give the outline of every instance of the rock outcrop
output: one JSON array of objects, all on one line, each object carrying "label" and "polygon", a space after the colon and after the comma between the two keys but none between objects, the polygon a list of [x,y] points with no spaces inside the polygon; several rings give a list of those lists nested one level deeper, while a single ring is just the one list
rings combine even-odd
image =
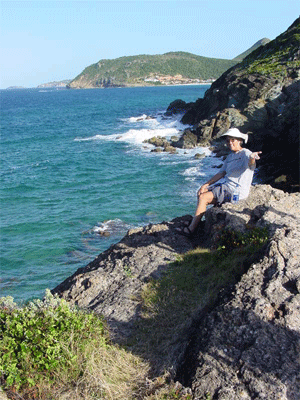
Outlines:
[{"label": "rock outcrop", "polygon": [[195,399],[203,399],[208,392],[212,398],[218,400],[245,400],[258,399],[291,400],[299,399],[300,389],[300,230],[300,194],[289,195],[277,190],[270,190],[268,186],[263,186],[256,189],[250,199],[235,206],[227,205],[220,209],[214,209],[207,224],[214,227],[219,220],[225,226],[230,226],[236,229],[243,229],[250,223],[256,226],[269,226],[271,230],[271,240],[260,262],[253,264],[234,289],[198,326],[194,342],[188,352],[190,357],[181,368],[181,377],[186,385],[190,385]]},{"label": "rock outcrop", "polygon": [[253,151],[261,150],[263,155],[260,162],[260,167],[258,176],[261,182],[269,183],[276,187],[293,191],[299,191],[299,148],[300,116],[299,112],[300,104],[300,53],[299,48],[300,18],[298,18],[288,30],[274,40],[260,47],[253,52],[240,63],[227,71],[217,80],[213,83],[202,99],[198,99],[193,105],[189,104],[189,108],[183,117],[182,122],[193,126],[192,132],[197,136],[197,144],[203,146],[213,144],[218,147],[218,138],[231,127],[236,127],[245,133],[249,133],[249,149]]},{"label": "rock outcrop", "polygon": [[54,289],[53,293],[57,293],[72,303],[85,308],[89,308],[105,316],[115,337],[119,340],[130,335],[134,323],[139,316],[140,304],[139,300],[141,288],[151,278],[158,278],[170,261],[176,260],[177,255],[193,248],[192,243],[186,239],[180,241],[175,232],[175,228],[180,226],[189,217],[182,217],[169,222],[129,230],[126,236],[118,243],[112,246],[106,251],[102,253],[86,267],[78,270],[75,274],[68,278]]},{"label": "rock outcrop", "polygon": [[101,254],[86,267],[80,269],[53,290],[72,303],[92,309],[106,317],[116,340],[123,340],[133,336],[140,316],[140,292],[149,279],[160,279],[170,261],[174,261],[178,255],[200,245],[215,247],[221,232],[228,228],[242,232],[254,227],[258,228],[269,227],[270,240],[254,263],[250,265],[234,287],[223,288],[215,305],[208,308],[199,308],[169,340],[168,360],[159,364],[172,373],[183,385],[192,389],[193,399],[201,399],[210,394],[211,398],[220,400],[265,399],[297,400],[300,390],[300,193],[287,194],[268,185],[253,186],[248,198],[236,204],[226,204],[221,207],[213,207],[207,211],[205,224],[201,235],[192,241],[176,233],[175,228],[188,221],[189,216],[177,218],[172,221],[131,230],[120,242]]}]

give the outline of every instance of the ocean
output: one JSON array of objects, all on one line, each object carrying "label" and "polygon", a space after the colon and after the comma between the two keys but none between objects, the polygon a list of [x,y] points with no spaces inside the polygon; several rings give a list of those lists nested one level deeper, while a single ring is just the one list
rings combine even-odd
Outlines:
[{"label": "ocean", "polygon": [[[165,118],[164,113],[170,102],[179,99],[189,102],[203,96],[209,86],[175,86],[79,90],[51,89],[0,90],[1,104],[1,208],[0,212],[1,240],[1,277],[0,284],[1,296],[12,296],[18,303],[43,296],[46,288],[53,288],[81,267],[85,266],[100,253],[119,241],[130,228],[163,221],[194,212],[197,189],[207,178],[215,173],[214,167],[220,163],[207,148],[180,150],[175,154],[152,152],[153,147],[143,141],[157,135],[167,137],[178,136],[187,126],[180,123],[181,115]],[[200,160],[195,158],[195,153],[203,153],[207,156]],[[100,235],[104,231],[109,232],[110,236]]]}]

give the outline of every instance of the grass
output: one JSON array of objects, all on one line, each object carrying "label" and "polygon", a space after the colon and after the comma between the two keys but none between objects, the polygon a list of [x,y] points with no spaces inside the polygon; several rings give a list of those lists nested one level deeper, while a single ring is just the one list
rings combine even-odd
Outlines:
[{"label": "grass", "polygon": [[245,74],[254,74],[256,73],[264,75],[268,75],[277,78],[285,78],[291,70],[298,70],[300,66],[299,53],[300,29],[300,19],[298,18],[288,30],[272,41],[263,46],[260,47],[248,55],[237,67],[238,70],[244,69]]},{"label": "grass", "polygon": [[155,366],[154,373],[160,373],[171,368],[174,363],[174,346],[178,345],[178,354],[185,345],[181,340],[185,331],[191,327],[193,321],[197,320],[203,311],[208,309],[215,304],[222,289],[226,287],[230,287],[239,281],[240,277],[257,258],[258,251],[268,239],[268,231],[255,229],[244,235],[227,230],[221,235],[218,248],[214,250],[203,248],[198,248],[180,256],[176,262],[169,264],[164,276],[159,280],[152,280],[144,287],[141,297],[143,317],[138,323],[134,342],[132,344],[134,351]]},{"label": "grass", "polygon": [[0,358],[1,382],[10,399],[69,400],[122,400],[191,400],[191,393],[172,381],[170,371],[184,351],[185,345],[181,338],[186,337],[185,331],[190,328],[193,320],[197,320],[202,310],[215,304],[222,289],[234,285],[246,270],[257,258],[257,253],[268,240],[267,230],[252,230],[246,235],[225,230],[221,236],[218,248],[214,250],[199,248],[179,256],[177,261],[169,264],[162,279],[149,281],[144,287],[139,300],[142,308],[142,317],[136,326],[134,339],[124,348],[111,343],[109,339],[109,333],[104,320],[95,314],[71,307],[65,301],[52,296],[48,290],[43,301],[37,300],[19,308],[8,297],[0,300]]}]

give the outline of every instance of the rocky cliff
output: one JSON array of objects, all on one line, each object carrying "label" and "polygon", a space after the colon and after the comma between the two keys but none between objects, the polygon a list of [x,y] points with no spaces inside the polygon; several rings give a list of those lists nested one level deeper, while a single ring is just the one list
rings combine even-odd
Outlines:
[{"label": "rocky cliff", "polygon": [[[299,52],[300,18],[290,28],[276,39],[251,53],[245,60],[222,75],[207,92],[204,98],[192,104],[172,104],[169,112],[186,110],[183,121],[194,126],[183,134],[180,145],[192,147],[213,143],[216,152],[221,149],[218,138],[232,125],[250,134],[249,149],[263,151],[259,177],[273,185],[254,185],[247,200],[209,209],[196,237],[193,241],[179,235],[175,229],[188,221],[190,216],[180,217],[170,221],[131,230],[120,242],[112,246],[84,268],[80,269],[53,290],[73,304],[91,309],[105,316],[110,327],[113,340],[122,343],[151,363],[153,376],[158,376],[167,371],[172,379],[179,382],[185,388],[184,393],[195,399],[234,400],[298,400],[300,391],[300,227],[299,158],[299,76],[300,57]],[[247,249],[247,233],[268,230],[268,240],[244,254],[243,249],[235,248],[236,235],[244,234],[242,244]],[[209,250],[209,254],[216,255],[204,267],[198,264],[208,259],[207,252],[200,259],[190,252],[202,247]],[[225,248],[232,245],[232,250],[223,255],[219,252],[225,232],[231,232]],[[183,254],[190,258],[190,263],[179,264]],[[281,184],[292,193],[287,193],[273,187]],[[145,296],[151,287],[159,290]],[[179,285],[175,283],[179,273]]]},{"label": "rocky cliff", "polygon": [[247,56],[255,50],[261,46],[263,46],[271,41],[267,38],[263,38],[257,42],[250,48],[246,51],[234,58],[234,60],[241,61]]},{"label": "rocky cliff", "polygon": [[[166,370],[183,385],[190,388],[194,399],[202,399],[209,395],[214,399],[267,399],[296,400],[300,392],[300,363],[299,359],[300,341],[300,193],[288,194],[267,185],[253,186],[249,198],[234,205],[230,204],[209,209],[205,223],[194,242],[177,234],[175,228],[188,220],[188,216],[178,218],[172,221],[131,230],[120,242],[101,254],[86,267],[79,270],[52,291],[74,304],[92,309],[106,317],[111,328],[112,336],[117,341],[131,343],[135,340],[134,352],[143,340],[141,354],[152,363],[154,374],[159,374]],[[221,285],[216,298],[212,301],[207,294],[202,294],[201,300],[195,302],[188,290],[184,292],[185,302],[191,306],[180,322],[176,322],[176,328],[168,326],[178,316],[162,314],[163,324],[153,337],[148,329],[141,337],[141,323],[144,319],[141,293],[151,281],[160,281],[167,272],[170,265],[179,255],[199,245],[214,248],[217,244],[221,233],[228,229],[244,233],[250,229],[268,227],[270,238],[260,251],[241,261],[230,283]],[[196,278],[196,269],[194,280],[199,279],[199,289],[209,270]],[[151,324],[151,330],[155,330],[156,319]],[[179,296],[172,301],[180,304]]]},{"label": "rocky cliff", "polygon": [[260,163],[259,176],[262,182],[293,191],[299,190],[299,148],[300,60],[300,18],[298,18],[287,31],[272,41],[260,47],[249,55],[240,63],[227,71],[217,80],[213,83],[203,99],[199,99],[194,103],[186,105],[182,122],[194,126],[182,136],[193,134],[196,139],[196,145],[208,145],[213,143],[217,151],[220,145],[218,138],[231,127],[238,127],[242,132],[250,134],[249,145],[250,150],[260,150],[264,153]]},{"label": "rocky cliff", "polygon": [[257,226],[269,226],[271,230],[271,239],[260,261],[253,263],[231,292],[226,294],[215,309],[204,317],[197,327],[197,330],[179,374],[184,384],[191,387],[195,399],[202,399],[208,392],[213,399],[231,400],[270,399],[299,400],[300,388],[300,251],[299,218],[300,194],[289,195],[277,190],[272,190],[266,186],[260,186],[253,191],[251,199],[236,206],[227,205],[220,209],[214,209],[209,215],[208,225],[215,230],[220,228],[219,223],[239,229],[244,229],[247,223],[253,223]]}]

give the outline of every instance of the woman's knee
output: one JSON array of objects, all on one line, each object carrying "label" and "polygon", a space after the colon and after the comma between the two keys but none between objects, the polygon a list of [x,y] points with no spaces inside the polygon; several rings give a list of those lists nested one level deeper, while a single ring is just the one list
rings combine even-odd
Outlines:
[{"label": "woman's knee", "polygon": [[210,191],[203,193],[199,195],[198,200],[199,203],[207,205],[212,203],[214,201],[214,197],[212,192]]}]

